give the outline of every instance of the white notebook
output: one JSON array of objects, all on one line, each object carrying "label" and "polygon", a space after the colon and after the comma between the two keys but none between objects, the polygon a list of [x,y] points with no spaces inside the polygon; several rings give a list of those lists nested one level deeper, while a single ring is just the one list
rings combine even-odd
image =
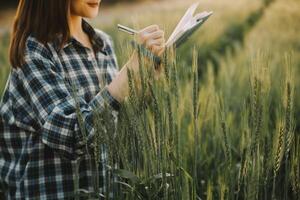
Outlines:
[{"label": "white notebook", "polygon": [[205,11],[194,15],[195,11],[200,3],[195,3],[191,6],[190,6],[170,36],[166,43],[166,47],[179,47],[185,40],[189,38],[192,34],[193,33],[211,16],[213,12],[209,12]]}]

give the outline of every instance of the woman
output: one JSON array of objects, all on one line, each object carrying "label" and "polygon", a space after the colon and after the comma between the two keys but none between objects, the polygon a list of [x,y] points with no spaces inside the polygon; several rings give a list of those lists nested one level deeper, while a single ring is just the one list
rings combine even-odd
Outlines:
[{"label": "woman", "polygon": [[[79,187],[88,190],[92,190],[90,168],[76,113],[76,104],[72,94],[75,89],[84,123],[84,127],[88,138],[88,146],[93,140],[93,111],[102,111],[107,104],[112,112],[117,112],[120,104],[128,94],[127,69],[131,69],[138,75],[138,59],[135,53],[119,72],[111,38],[100,30],[93,29],[83,18],[93,18],[98,14],[99,0],[20,0],[11,37],[10,54],[10,60],[12,67],[0,108],[0,183],[4,188],[6,199],[66,199],[74,196],[74,172],[72,163],[80,156],[84,157],[79,168]],[[164,32],[155,25],[151,25],[138,33],[139,43],[143,44],[156,55],[161,56],[164,51]]]}]

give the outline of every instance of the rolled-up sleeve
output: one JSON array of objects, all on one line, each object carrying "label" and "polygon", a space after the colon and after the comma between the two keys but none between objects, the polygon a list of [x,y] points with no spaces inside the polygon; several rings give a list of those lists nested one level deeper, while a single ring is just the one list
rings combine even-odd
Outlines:
[{"label": "rolled-up sleeve", "polygon": [[[41,135],[42,142],[46,145],[55,150],[57,150],[65,156],[73,159],[85,152],[84,131],[86,134],[88,143],[92,143],[94,134],[93,115],[95,111],[101,112],[107,109],[118,111],[120,107],[119,102],[111,96],[106,85],[90,102],[86,102],[83,98],[74,95],[75,88],[74,88],[67,82],[62,73],[55,65],[52,60],[42,53],[35,52],[26,55],[24,64],[20,67],[18,72],[22,79],[25,90],[28,92],[32,108],[39,121],[38,122],[40,129],[36,131]],[[81,114],[79,119],[78,110]],[[80,120],[82,121],[83,126],[81,126]]]}]

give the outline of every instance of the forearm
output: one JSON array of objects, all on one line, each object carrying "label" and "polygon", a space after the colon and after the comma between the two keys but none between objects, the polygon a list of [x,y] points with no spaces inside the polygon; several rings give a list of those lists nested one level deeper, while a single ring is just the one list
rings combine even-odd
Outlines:
[{"label": "forearm", "polygon": [[127,71],[128,69],[133,70],[133,71],[135,74],[137,73],[139,68],[138,57],[136,52],[135,51],[129,60],[122,68],[117,75],[108,86],[108,90],[113,97],[120,102],[124,102],[122,101],[128,96],[129,92],[129,88]]},{"label": "forearm", "polygon": [[[121,103],[128,95],[129,93],[129,87],[127,70],[129,69],[133,70],[134,74],[138,77],[139,77],[139,64],[137,52],[134,52],[132,56],[124,67],[120,70],[118,74],[111,83],[107,87],[109,92],[115,99]],[[139,32],[138,35],[138,43],[141,44],[145,45],[148,50],[149,50],[154,54],[158,56],[162,55],[165,49],[165,46],[164,33],[157,25],[154,25],[147,27]],[[155,72],[159,72],[162,70],[156,69]]]}]

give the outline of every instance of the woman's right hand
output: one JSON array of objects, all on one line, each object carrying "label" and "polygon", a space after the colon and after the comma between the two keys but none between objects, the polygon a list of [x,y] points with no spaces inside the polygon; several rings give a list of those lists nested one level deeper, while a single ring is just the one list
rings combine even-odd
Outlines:
[{"label": "woman's right hand", "polygon": [[[137,51],[131,57],[127,63],[125,65],[119,72],[117,76],[112,81],[108,86],[108,90],[112,96],[120,102],[122,102],[127,95],[128,97],[129,91],[129,90],[127,70],[129,69],[133,70],[138,76],[139,67]],[[163,31],[156,25],[151,25],[141,30],[137,35],[137,41],[138,43],[143,45],[154,54],[158,56],[160,56],[164,53],[165,49],[165,44],[164,31]],[[156,70],[157,72],[156,73],[160,74],[162,70]],[[156,76],[160,76],[158,75],[156,74]]]},{"label": "woman's right hand", "polygon": [[151,25],[139,31],[137,35],[137,40],[139,44],[142,44],[154,54],[158,56],[161,56],[165,50],[165,44],[164,31],[160,29],[158,25]]}]

